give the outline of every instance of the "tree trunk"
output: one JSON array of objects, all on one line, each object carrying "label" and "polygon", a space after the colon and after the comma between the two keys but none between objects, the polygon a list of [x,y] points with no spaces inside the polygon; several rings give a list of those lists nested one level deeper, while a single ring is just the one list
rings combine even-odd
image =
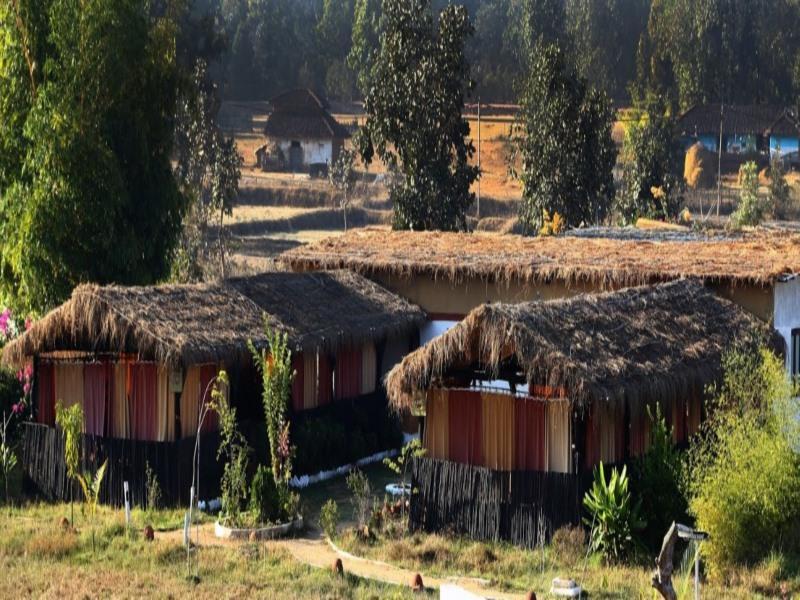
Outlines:
[{"label": "tree trunk", "polygon": [[678,525],[673,522],[664,538],[661,550],[656,560],[656,570],[653,575],[651,581],[652,587],[657,590],[665,600],[677,600],[677,595],[672,582],[674,546],[678,538]]}]

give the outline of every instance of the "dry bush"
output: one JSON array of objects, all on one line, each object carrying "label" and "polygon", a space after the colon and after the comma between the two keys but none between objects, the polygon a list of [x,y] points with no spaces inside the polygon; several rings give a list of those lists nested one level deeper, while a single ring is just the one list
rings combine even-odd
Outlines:
[{"label": "dry bush", "polygon": [[25,546],[26,552],[31,555],[41,558],[52,559],[60,559],[72,553],[79,547],[78,536],[71,532],[65,532],[57,531],[55,532],[43,533],[37,534],[29,538]]},{"label": "dry bush", "polygon": [[684,177],[689,187],[693,189],[708,189],[714,186],[715,182],[715,170],[713,166],[714,155],[710,151],[706,150],[702,144],[698,142],[690,147],[686,153],[684,167]]},{"label": "dry bush", "polygon": [[475,228],[476,231],[493,232],[500,232],[505,226],[508,219],[500,217],[487,217],[479,220]]},{"label": "dry bush", "polygon": [[551,542],[551,547],[555,555],[555,560],[564,565],[574,565],[585,556],[587,547],[587,535],[584,529],[579,526],[567,526],[559,527],[553,534]]},{"label": "dry bush", "polygon": [[483,543],[475,542],[467,547],[459,556],[459,560],[467,571],[482,571],[497,561],[498,557],[490,547]]}]

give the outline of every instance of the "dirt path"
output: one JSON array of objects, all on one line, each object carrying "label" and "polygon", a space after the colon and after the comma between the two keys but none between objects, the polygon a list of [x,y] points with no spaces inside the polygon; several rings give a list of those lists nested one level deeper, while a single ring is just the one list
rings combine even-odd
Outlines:
[{"label": "dirt path", "polygon": [[[304,537],[271,541],[264,543],[286,550],[298,561],[316,568],[330,569],[337,558],[341,559],[345,571],[359,577],[397,585],[409,586],[415,572],[382,562],[357,557],[332,546],[315,531],[309,531]],[[439,578],[429,576],[421,573],[425,587],[439,588],[443,584],[455,584],[475,594],[499,600],[521,600],[525,595],[497,591],[487,587],[479,580],[472,578],[457,577]],[[239,542],[215,538],[213,524],[205,524],[198,528],[200,546],[232,546]],[[156,540],[182,543],[183,531],[156,532]],[[196,533],[194,528],[191,536],[194,541]]]}]

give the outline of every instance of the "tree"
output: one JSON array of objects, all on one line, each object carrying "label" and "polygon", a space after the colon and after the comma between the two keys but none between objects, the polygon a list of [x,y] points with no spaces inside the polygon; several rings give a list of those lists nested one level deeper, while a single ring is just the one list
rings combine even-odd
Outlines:
[{"label": "tree", "polygon": [[685,186],[682,171],[682,147],[675,133],[675,123],[664,107],[657,107],[643,114],[639,120],[631,123],[625,137],[623,152],[623,188],[617,199],[617,209],[624,224],[634,223],[640,217],[657,218],[669,221],[676,218],[681,207],[682,193]]},{"label": "tree", "polygon": [[42,311],[64,300],[76,284],[84,281],[128,283],[152,283],[166,276],[186,203],[175,182],[170,165],[177,68],[175,57],[175,24],[169,14],[148,14],[147,3],[137,0],[84,3],[77,0],[45,1],[15,0],[0,7],[0,200],[0,289],[17,307]]},{"label": "tree", "polygon": [[351,46],[347,58],[347,65],[356,75],[358,88],[364,97],[369,91],[370,72],[380,45],[379,37],[380,31],[381,0],[355,0],[353,22],[351,38]]},{"label": "tree", "polygon": [[[83,410],[81,404],[75,404],[65,409],[60,398],[56,406],[56,424],[61,428],[64,435],[64,460],[67,471],[67,476],[71,479],[78,479],[80,474],[79,468],[80,434],[83,428],[84,418]],[[74,513],[72,501],[72,494],[73,486],[70,484],[70,504],[71,514],[70,521],[74,526]]]},{"label": "tree", "polygon": [[[226,241],[223,220],[226,215],[230,215],[237,199],[242,162],[233,138],[225,138],[216,122],[220,103],[216,93],[216,87],[208,78],[205,63],[200,59],[194,66],[192,77],[183,85],[179,96],[175,124],[175,175],[189,204],[183,222],[183,227],[172,261],[172,279],[183,282],[198,281],[226,276]],[[215,224],[216,239],[210,234]]]},{"label": "tree", "polygon": [[350,195],[354,191],[356,180],[356,173],[354,167],[355,153],[348,149],[343,148],[340,152],[339,156],[331,167],[329,174],[329,178],[331,185],[342,193],[341,207],[343,211],[344,221],[344,229],[347,230],[347,210],[349,205]]},{"label": "tree", "polygon": [[465,95],[470,89],[469,69],[464,52],[465,40],[474,32],[464,7],[449,5],[439,15],[438,23],[434,23],[430,0],[385,0],[383,6],[384,31],[381,37],[381,45],[372,70],[372,84],[365,100],[366,123],[357,136],[358,149],[366,164],[370,164],[375,154],[390,168],[399,168],[404,180],[390,189],[390,196],[394,209],[393,227],[397,229],[427,229],[462,230],[466,228],[466,211],[475,199],[469,188],[478,176],[478,169],[467,162],[475,151],[472,143],[465,140],[470,127],[462,115]]},{"label": "tree", "polygon": [[765,204],[758,195],[758,168],[755,162],[750,161],[742,165],[740,169],[740,179],[741,185],[739,205],[731,216],[731,225],[735,228],[740,228],[746,226],[757,226],[763,221],[766,210]]},{"label": "tree", "polygon": [[578,77],[567,63],[564,53],[556,46],[551,44],[532,52],[530,74],[520,84],[520,111],[515,122],[513,139],[515,152],[521,159],[521,170],[518,174],[523,184],[523,199],[520,209],[520,219],[528,231],[537,232],[542,227],[544,213],[558,213],[568,226],[602,222],[609,210],[614,196],[613,168],[617,153],[611,135],[614,113],[606,95],[588,85],[585,79]]},{"label": "tree", "polygon": [[776,152],[772,152],[770,162],[769,177],[770,181],[769,188],[769,202],[775,219],[781,220],[789,218],[789,211],[791,203],[791,190],[785,178],[783,161],[779,147]]}]

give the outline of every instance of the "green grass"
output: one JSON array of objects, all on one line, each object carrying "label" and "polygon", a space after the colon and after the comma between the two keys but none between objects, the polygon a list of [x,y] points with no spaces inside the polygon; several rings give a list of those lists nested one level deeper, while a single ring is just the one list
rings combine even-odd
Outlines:
[{"label": "green grass", "polygon": [[[410,590],[379,584],[349,576],[340,578],[325,570],[313,569],[297,562],[287,552],[267,544],[249,544],[220,547],[202,547],[196,550],[196,579],[187,568],[186,550],[179,544],[161,540],[146,542],[140,532],[145,515],[134,513],[136,527],[130,534],[125,528],[123,511],[100,506],[97,521],[97,551],[91,551],[91,527],[79,506],[75,507],[75,529],[64,531],[59,524],[60,518],[69,515],[69,504],[31,504],[0,515],[0,568],[4,575],[0,580],[0,597],[132,597],[151,596],[159,598],[193,597],[204,598],[235,597],[354,599],[411,598]],[[151,515],[152,522],[166,525],[183,519],[181,511],[159,511]]]}]

